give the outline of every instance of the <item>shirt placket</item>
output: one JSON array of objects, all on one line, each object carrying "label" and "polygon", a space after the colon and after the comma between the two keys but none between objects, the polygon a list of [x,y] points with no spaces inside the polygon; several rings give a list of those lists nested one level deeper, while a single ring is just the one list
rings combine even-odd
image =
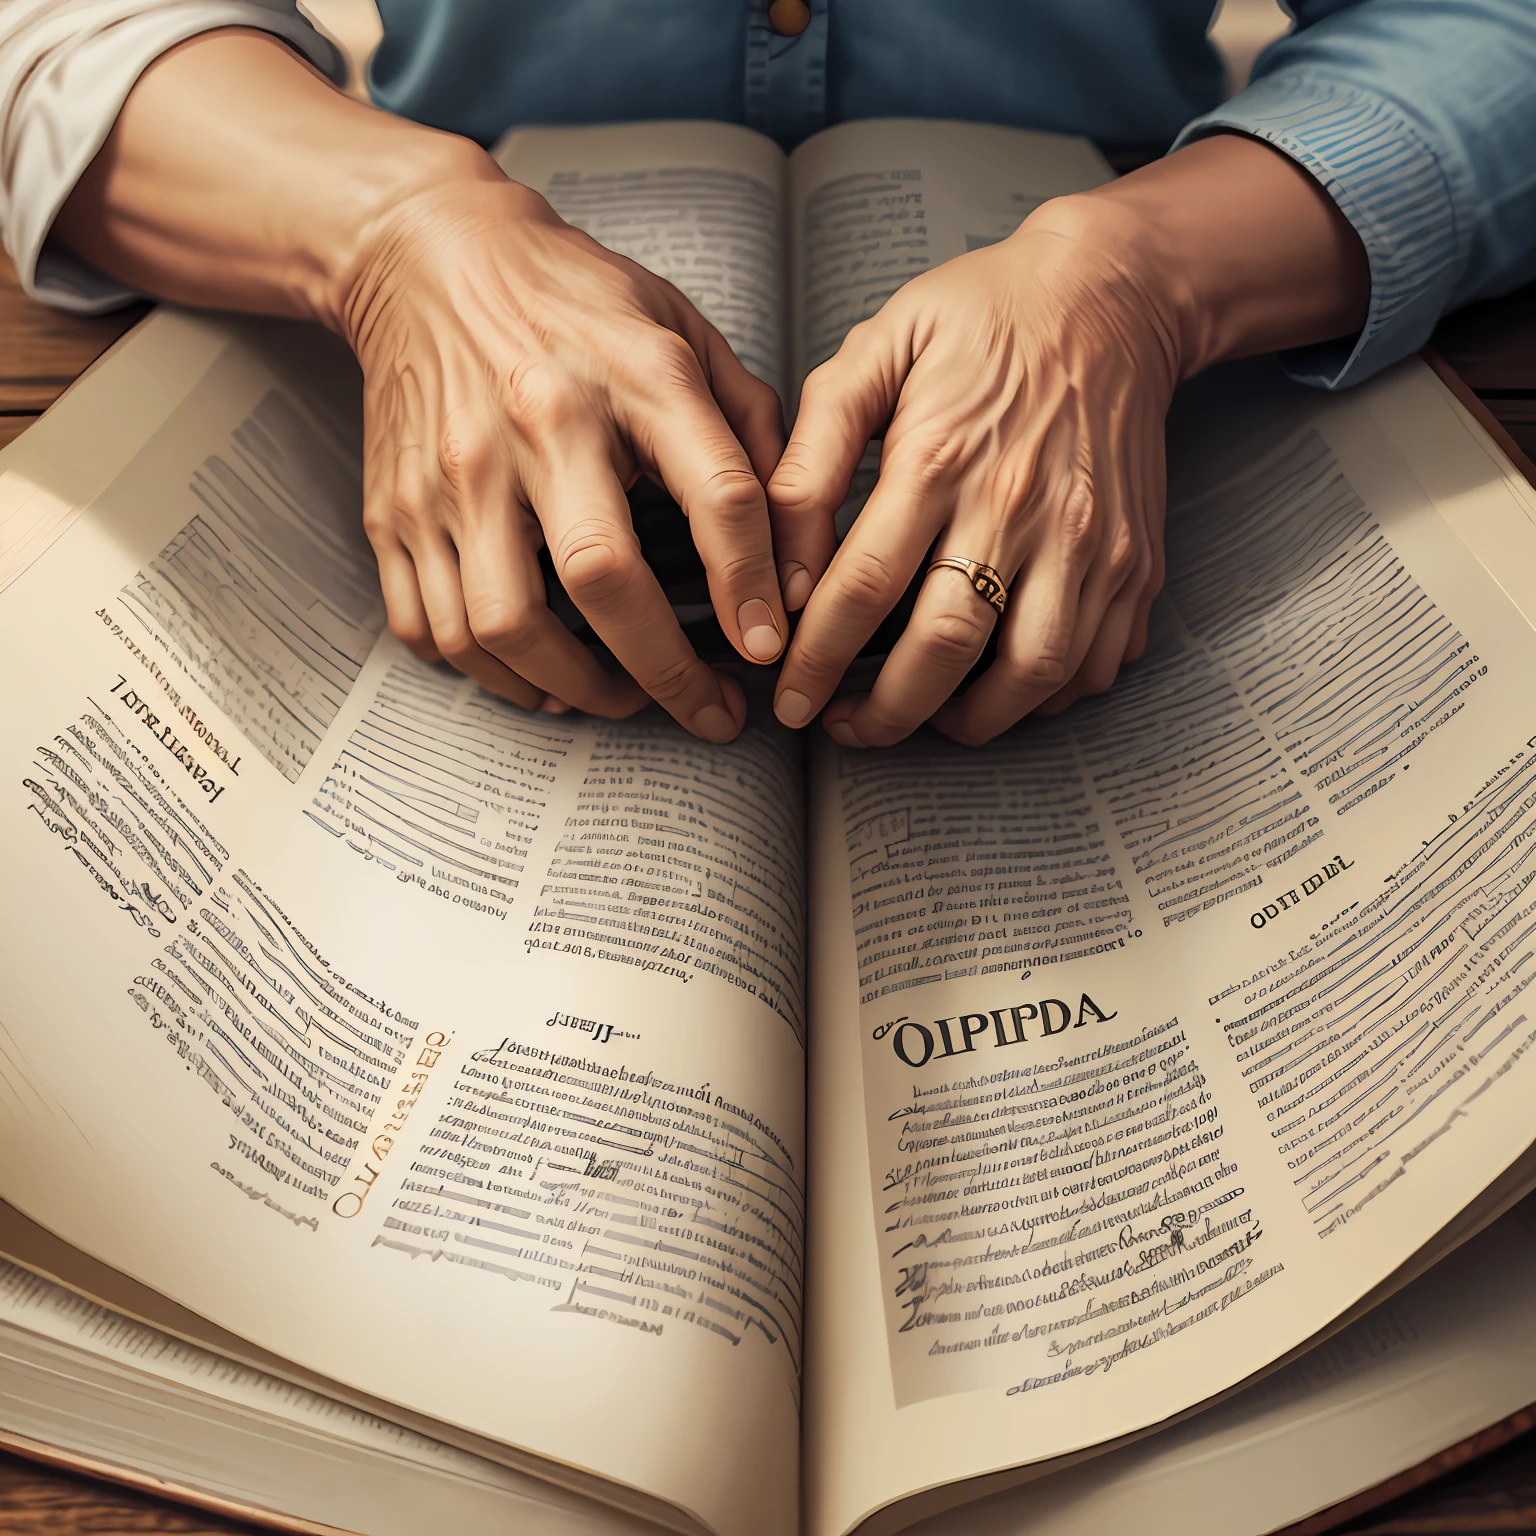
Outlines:
[{"label": "shirt placket", "polygon": [[770,18],[770,0],[745,0],[748,7],[746,37],[745,124],[787,145],[794,143],[826,126],[826,74],[829,0],[804,0],[810,17],[799,34],[787,35],[776,28]]}]

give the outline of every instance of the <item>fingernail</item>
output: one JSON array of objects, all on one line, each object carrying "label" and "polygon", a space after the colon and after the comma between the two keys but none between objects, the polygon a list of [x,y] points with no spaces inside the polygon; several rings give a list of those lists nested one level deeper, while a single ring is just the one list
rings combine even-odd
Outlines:
[{"label": "fingernail", "polygon": [[734,739],[738,732],[736,722],[722,705],[711,704],[698,711],[693,718],[692,727],[696,734],[712,742],[723,744]]},{"label": "fingernail", "polygon": [[796,611],[803,607],[811,594],[814,585],[807,569],[798,563],[788,562],[780,568],[780,581],[781,591],[787,610]]},{"label": "fingernail", "polygon": [[538,707],[538,712],[543,712],[555,715],[560,715],[570,711],[571,706],[552,696],[546,696]]},{"label": "fingernail", "polygon": [[774,620],[773,612],[767,603],[759,598],[743,602],[738,610],[738,622],[741,629],[744,648],[755,660],[766,662],[774,660],[782,651],[783,639]]},{"label": "fingernail", "polygon": [[864,744],[857,736],[850,722],[843,720],[828,723],[827,728],[829,734],[839,745],[850,748],[862,748]]},{"label": "fingernail", "polygon": [[774,706],[776,715],[780,721],[789,726],[798,726],[803,724],[811,713],[811,700],[801,692],[791,689],[785,689],[778,694]]}]

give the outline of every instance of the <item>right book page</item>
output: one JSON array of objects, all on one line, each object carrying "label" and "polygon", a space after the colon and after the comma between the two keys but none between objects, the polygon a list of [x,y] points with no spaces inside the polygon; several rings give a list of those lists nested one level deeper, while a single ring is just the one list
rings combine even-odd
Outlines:
[{"label": "right book page", "polygon": [[1148,655],[1108,695],[971,752],[927,734],[878,755],[825,749],[813,776],[812,1268],[807,1437],[810,1530],[882,1529],[995,1485],[990,1473],[1077,1453],[1165,1420],[1241,1382],[1317,1334],[1406,1262],[1527,1148],[1535,1029],[1522,998],[1536,920],[1536,717],[1528,687],[1536,649],[1536,524],[1530,496],[1429,372],[1413,362],[1345,397],[1310,395],[1256,364],[1189,390],[1172,427],[1168,581]]}]

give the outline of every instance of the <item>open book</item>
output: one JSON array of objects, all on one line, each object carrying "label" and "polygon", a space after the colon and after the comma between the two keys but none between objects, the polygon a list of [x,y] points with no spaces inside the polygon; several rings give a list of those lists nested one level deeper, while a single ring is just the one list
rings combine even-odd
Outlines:
[{"label": "open book", "polygon": [[[1424,1275],[1536,1184],[1530,984],[1536,909],[1536,496],[1427,369],[1411,362],[1343,398],[1305,393],[1258,364],[1186,390],[1170,428],[1169,576],[1149,653],[1110,694],[970,752],[929,735],[863,755],[781,730],[761,707],[732,746],[700,744],[653,712],[622,723],[519,713],[390,638],[359,523],[359,385],[344,351],[303,327],[159,312],[0,457],[0,756],[0,1253],[133,1321],[117,1324],[15,1271],[0,1273],[0,1331],[12,1441],[44,1444],[320,1525],[387,1531],[390,1511],[294,1493],[221,1469],[219,1450],[256,1433],[356,1478],[384,1457],[506,1498],[515,1530],[759,1533],[1090,1531],[1120,1522],[1222,1536],[1295,1521],[1536,1399],[1536,1246],[1518,1212]],[[1007,232],[1035,201],[1102,174],[1086,145],[1004,130],[869,122],[827,132],[789,158],[748,132],[703,125],[521,133],[502,160],[595,234],[673,277],[784,392],[907,275]],[[65,1359],[92,1402],[118,1394],[207,1434],[181,1466],[36,1387]]]}]

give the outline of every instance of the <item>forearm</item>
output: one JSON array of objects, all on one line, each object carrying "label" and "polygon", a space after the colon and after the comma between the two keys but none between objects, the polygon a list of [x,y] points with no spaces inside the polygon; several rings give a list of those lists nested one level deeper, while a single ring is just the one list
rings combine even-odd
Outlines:
[{"label": "forearm", "polygon": [[1349,334],[1363,325],[1370,300],[1370,273],[1362,241],[1321,186],[1301,166],[1268,145],[1237,134],[1223,134],[1203,140],[1102,187],[1041,210],[1067,233],[1110,251],[1144,293],[1164,326],[1184,378],[1225,359],[1302,346]]},{"label": "forearm", "polygon": [[150,66],[131,93],[110,136],[59,213],[52,236],[117,280],[175,301],[314,319],[342,331],[347,297],[383,221],[419,192],[449,179],[502,179],[489,156],[470,142],[396,118],[345,97],[281,42],[259,31],[229,30],[204,34],[169,51]]}]

